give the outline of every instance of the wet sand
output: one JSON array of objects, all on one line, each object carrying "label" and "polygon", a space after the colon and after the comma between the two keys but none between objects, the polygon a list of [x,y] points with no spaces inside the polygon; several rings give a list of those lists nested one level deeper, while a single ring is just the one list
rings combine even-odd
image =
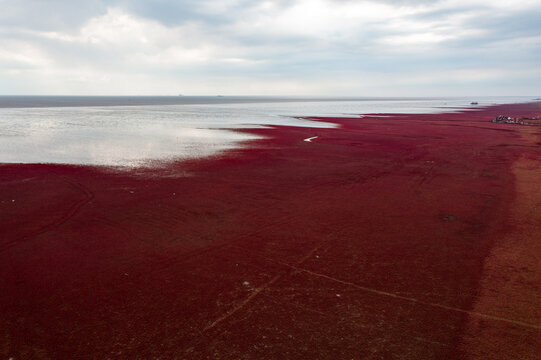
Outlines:
[{"label": "wet sand", "polygon": [[541,176],[541,128],[490,123],[497,114],[540,115],[540,103],[488,107],[479,111],[448,114],[369,116],[358,119],[313,119],[336,122],[339,128],[277,127],[241,130],[266,137],[244,149],[232,150],[217,157],[175,163],[166,169],[123,172],[81,166],[0,164],[0,356],[5,359],[152,359],[278,359],[427,359],[536,358],[541,347],[540,286],[539,240],[541,229],[538,208],[541,204],[536,178]]},{"label": "wet sand", "polygon": [[[480,295],[474,305],[475,311],[503,318],[511,321],[487,322],[480,318],[470,318],[464,338],[464,349],[470,359],[535,359],[541,352],[541,262],[539,257],[541,253],[541,187],[539,183],[541,176],[541,163],[535,153],[524,153],[513,164],[512,171],[515,176],[515,185],[516,193],[509,216],[510,229],[502,234],[494,234],[495,243],[486,259],[480,284]],[[539,135],[538,128],[530,127],[522,131],[521,136],[534,143]]]}]

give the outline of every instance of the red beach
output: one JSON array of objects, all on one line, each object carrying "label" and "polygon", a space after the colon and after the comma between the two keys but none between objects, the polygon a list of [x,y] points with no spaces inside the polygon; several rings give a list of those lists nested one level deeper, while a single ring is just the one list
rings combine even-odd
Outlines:
[{"label": "red beach", "polygon": [[541,127],[491,122],[498,114],[533,117],[541,115],[541,102],[525,104],[501,105],[460,112],[439,114],[381,114],[356,118],[315,118],[311,120],[337,123],[336,129],[281,126],[240,130],[265,137],[214,157],[173,163],[164,168],[123,171],[98,167],[42,164],[1,164],[0,171],[0,358],[4,359],[506,359],[538,359],[541,351],[541,186]]}]

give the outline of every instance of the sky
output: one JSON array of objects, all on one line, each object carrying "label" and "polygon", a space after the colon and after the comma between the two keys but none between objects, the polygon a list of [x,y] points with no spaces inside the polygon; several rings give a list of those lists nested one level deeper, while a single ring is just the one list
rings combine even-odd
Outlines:
[{"label": "sky", "polygon": [[84,0],[0,0],[0,95],[286,95],[309,96],[437,96],[488,95],[541,96],[541,0],[447,0],[437,1],[417,0],[375,1],[353,0],[284,0],[266,1],[244,0]]}]

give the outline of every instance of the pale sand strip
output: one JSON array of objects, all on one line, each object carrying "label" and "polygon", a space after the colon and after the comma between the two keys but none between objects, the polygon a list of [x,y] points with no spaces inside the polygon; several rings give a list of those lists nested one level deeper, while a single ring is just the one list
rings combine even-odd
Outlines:
[{"label": "pale sand strip", "polygon": [[[529,159],[524,157],[514,163],[512,170],[516,178],[516,197],[509,220],[513,226],[510,232],[495,240],[495,246],[485,262],[484,272],[480,285],[480,295],[472,311],[534,324],[541,325],[541,160]],[[484,321],[480,318],[471,316],[468,322],[462,346],[466,359],[489,359],[493,360],[504,359],[541,359],[541,331],[516,327],[509,324]],[[536,136],[525,130],[525,138],[535,144]]]}]

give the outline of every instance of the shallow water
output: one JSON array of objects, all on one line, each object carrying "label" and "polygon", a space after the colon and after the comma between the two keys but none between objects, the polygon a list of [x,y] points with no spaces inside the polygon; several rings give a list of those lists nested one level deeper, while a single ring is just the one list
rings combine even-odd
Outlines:
[{"label": "shallow water", "polygon": [[[223,97],[0,97],[0,163],[58,163],[115,166],[149,166],[157,161],[167,161],[213,155],[225,150],[241,146],[257,136],[236,132],[234,128],[246,128],[276,125],[327,127],[334,125],[297,119],[296,116],[356,116],[369,113],[420,113],[450,111],[470,106],[471,98],[446,98],[418,99],[392,98],[370,99],[366,98],[350,99]],[[531,99],[526,97],[502,98],[476,98],[480,106],[498,103],[527,102]]]}]

